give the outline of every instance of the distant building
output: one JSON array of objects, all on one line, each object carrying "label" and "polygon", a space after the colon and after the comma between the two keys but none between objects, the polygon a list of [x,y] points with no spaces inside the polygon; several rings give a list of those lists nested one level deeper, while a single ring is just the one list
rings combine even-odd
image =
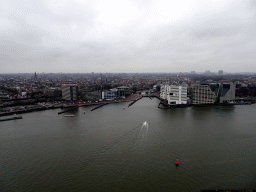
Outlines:
[{"label": "distant building", "polygon": [[128,96],[129,96],[129,87],[125,86],[119,86],[121,87],[117,87],[118,95],[118,97],[123,97],[124,98]]},{"label": "distant building", "polygon": [[219,70],[218,73],[218,75],[223,75],[223,70]]},{"label": "distant building", "polygon": [[234,84],[218,83],[213,83],[209,84],[203,84],[197,85],[199,84],[193,85],[192,86],[192,104],[211,104],[224,103],[228,103],[235,100],[235,86]]},{"label": "distant building", "polygon": [[195,74],[195,71],[191,71],[191,74]]},{"label": "distant building", "polygon": [[21,96],[24,97],[27,95],[27,90],[25,89],[21,89],[20,92],[21,92]]},{"label": "distant building", "polygon": [[0,92],[0,99],[10,99],[9,95],[6,93],[4,93]]},{"label": "distant building", "polygon": [[192,86],[192,104],[211,104],[215,103],[216,97],[214,93],[210,88],[208,84],[203,84],[199,85],[197,84]]},{"label": "distant building", "polygon": [[222,90],[220,94],[220,98],[219,102],[222,103],[228,103],[235,100],[235,84],[223,84]]},{"label": "distant building", "polygon": [[153,86],[153,90],[159,92],[160,90],[160,86],[161,88],[160,84],[157,84]]},{"label": "distant building", "polygon": [[210,70],[206,70],[205,73],[206,75],[210,75],[211,74]]},{"label": "distant building", "polygon": [[106,99],[106,100],[110,99],[114,99],[118,97],[118,91],[116,90],[111,90],[107,91],[102,91],[102,99]]},{"label": "distant building", "polygon": [[63,82],[61,83],[62,95],[62,99],[70,101],[73,101],[78,100],[78,88],[77,83],[73,82]]},{"label": "distant building", "polygon": [[187,87],[183,86],[169,85],[162,85],[160,94],[160,98],[161,98],[167,101],[168,105],[186,104],[187,104],[187,99],[188,101],[187,94]]},{"label": "distant building", "polygon": [[119,86],[121,87],[114,88],[106,91],[102,91],[102,99],[111,99],[120,98],[124,98],[128,96],[129,96],[129,87],[123,86]]},{"label": "distant building", "polygon": [[161,85],[160,90],[160,98],[164,100],[167,100],[167,89],[169,85]]},{"label": "distant building", "polygon": [[83,100],[92,101],[96,101],[101,99],[102,97],[102,93],[99,89],[98,91],[86,92],[84,92],[82,96],[83,98]]}]

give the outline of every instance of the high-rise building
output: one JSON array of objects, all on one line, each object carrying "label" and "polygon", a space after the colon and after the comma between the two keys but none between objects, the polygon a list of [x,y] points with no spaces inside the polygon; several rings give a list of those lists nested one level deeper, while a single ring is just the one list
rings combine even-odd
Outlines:
[{"label": "high-rise building", "polygon": [[123,97],[124,98],[128,96],[129,94],[129,87],[125,86],[119,86],[121,87],[117,87],[118,93],[118,97]]},{"label": "high-rise building", "polygon": [[174,85],[162,85],[161,89],[160,98],[167,100],[168,104],[169,105],[186,104],[187,104],[187,99],[188,101],[187,94],[187,87]]},{"label": "high-rise building", "polygon": [[235,100],[235,86],[234,84],[220,83],[212,83],[210,84],[203,84],[197,85],[199,84],[192,85],[192,104],[211,104],[224,103],[228,103]]},{"label": "high-rise building", "polygon": [[63,82],[61,83],[62,95],[62,99],[70,101],[73,101],[78,100],[78,87],[76,82]]},{"label": "high-rise building", "polygon": [[223,70],[219,70],[218,73],[218,75],[223,75]]},{"label": "high-rise building", "polygon": [[37,86],[37,75],[35,71],[34,78],[34,85]]},{"label": "high-rise building", "polygon": [[168,85],[164,84],[166,85],[161,85],[160,90],[160,98],[164,100],[168,99],[167,98],[167,87],[170,85]]},{"label": "high-rise building", "polygon": [[203,84],[199,85],[197,84],[192,86],[192,104],[213,104],[215,102],[216,98],[216,97],[213,91],[210,89],[209,84]]},{"label": "high-rise building", "polygon": [[210,75],[211,74],[210,70],[206,70],[205,73],[206,75]]}]

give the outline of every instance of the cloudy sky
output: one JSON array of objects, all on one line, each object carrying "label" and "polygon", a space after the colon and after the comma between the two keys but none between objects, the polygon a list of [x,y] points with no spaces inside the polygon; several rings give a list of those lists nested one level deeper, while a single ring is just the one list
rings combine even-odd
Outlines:
[{"label": "cloudy sky", "polygon": [[200,72],[207,70],[215,72],[221,69],[225,72],[256,72],[256,0],[181,0],[177,1],[169,0],[59,0],[0,0],[0,73],[21,72],[36,73],[45,72],[73,72],[89,73],[94,72],[187,72],[193,71]]}]

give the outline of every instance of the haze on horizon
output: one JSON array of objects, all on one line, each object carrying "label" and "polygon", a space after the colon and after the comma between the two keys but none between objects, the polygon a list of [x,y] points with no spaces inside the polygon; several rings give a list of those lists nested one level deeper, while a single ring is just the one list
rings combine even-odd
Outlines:
[{"label": "haze on horizon", "polygon": [[186,72],[192,71],[201,72],[208,70],[215,72],[221,69],[225,72],[256,72],[256,56],[255,52],[256,38],[256,18],[255,14],[256,4],[254,0],[207,0],[183,0],[177,1],[157,0],[109,0],[87,1],[75,0],[71,1],[47,0],[26,1],[14,0],[1,0],[0,5],[0,73],[32,73],[36,72],[57,73],[83,73],[98,72],[123,73]]}]

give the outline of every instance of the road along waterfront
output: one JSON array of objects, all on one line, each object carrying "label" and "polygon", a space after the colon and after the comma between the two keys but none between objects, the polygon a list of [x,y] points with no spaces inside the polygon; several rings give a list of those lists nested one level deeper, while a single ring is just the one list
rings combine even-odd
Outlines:
[{"label": "road along waterfront", "polygon": [[[92,111],[93,106],[82,106],[72,111],[73,117],[58,116],[59,109],[47,110],[31,113],[25,113],[22,120],[1,122],[0,135],[1,156],[0,167],[0,191],[50,191],[199,191],[205,189],[255,189],[256,167],[256,131],[255,127],[256,121],[255,117],[256,105],[226,106],[214,106],[199,108],[195,107],[170,109],[166,110],[158,109],[159,99],[143,98],[128,108],[129,103],[114,103]],[[180,165],[176,167],[174,163],[179,158]]]},{"label": "road along waterfront", "polygon": [[33,105],[29,105],[12,107],[6,108],[8,109],[4,112],[0,112],[0,116],[5,116],[9,115],[25,113],[39,111],[51,109],[63,108],[65,109],[69,108],[85,106],[98,105],[108,104],[112,103],[127,102],[134,101],[138,100],[142,98],[142,95],[138,94],[135,94],[128,97],[129,98],[124,98],[116,99],[105,101],[85,101],[69,103],[37,103]]}]

